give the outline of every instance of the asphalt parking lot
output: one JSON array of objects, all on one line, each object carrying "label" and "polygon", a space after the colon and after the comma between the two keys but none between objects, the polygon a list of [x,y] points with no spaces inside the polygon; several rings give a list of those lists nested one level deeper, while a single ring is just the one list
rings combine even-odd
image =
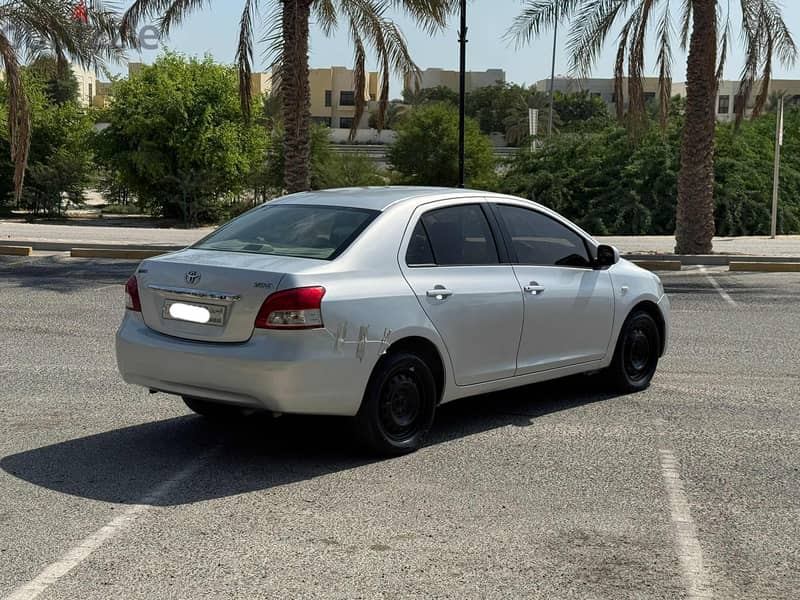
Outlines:
[{"label": "asphalt parking lot", "polygon": [[415,455],[379,462],[354,449],[341,419],[256,417],[243,424],[218,428],[189,413],[179,399],[124,385],[116,373],[112,336],[123,312],[121,284],[133,270],[134,263],[78,260],[56,255],[0,260],[0,598],[313,598],[797,598],[800,587],[800,367],[800,274],[754,274],[695,269],[662,275],[673,305],[672,347],[649,390],[631,397],[603,393],[596,378],[580,377],[462,401],[442,408],[429,444]]}]

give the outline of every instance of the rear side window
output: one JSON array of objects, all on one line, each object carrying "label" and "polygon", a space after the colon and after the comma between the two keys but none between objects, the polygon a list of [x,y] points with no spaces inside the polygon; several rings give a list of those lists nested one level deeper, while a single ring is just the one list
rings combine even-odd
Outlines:
[{"label": "rear side window", "polygon": [[[448,207],[424,213],[420,221],[429,241],[435,264],[443,266],[466,265],[490,265],[499,263],[498,253],[489,225],[481,207],[477,204]],[[419,228],[418,223],[415,236]]]},{"label": "rear side window", "polygon": [[360,234],[379,213],[371,210],[343,207],[279,204],[249,212],[232,221],[193,246],[199,249],[262,254],[331,260],[343,252]]},{"label": "rear side window", "polygon": [[517,256],[517,262],[521,264],[576,267],[592,267],[583,238],[557,221],[537,211],[509,205],[495,205],[507,231],[510,233],[513,248]]},{"label": "rear side window", "polygon": [[433,253],[430,242],[422,221],[419,221],[414,230],[407,250],[406,259],[407,266],[429,266],[435,264]]}]

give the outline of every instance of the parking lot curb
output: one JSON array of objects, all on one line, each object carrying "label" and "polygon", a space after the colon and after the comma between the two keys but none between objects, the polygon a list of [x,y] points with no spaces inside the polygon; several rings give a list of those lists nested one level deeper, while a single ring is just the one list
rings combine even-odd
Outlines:
[{"label": "parking lot curb", "polygon": [[0,255],[17,256],[31,256],[33,249],[29,246],[10,246],[0,245]]},{"label": "parking lot curb", "polygon": [[790,272],[800,272],[800,262],[766,262],[744,261],[732,261],[729,265],[729,270],[736,272],[769,272],[773,273]]},{"label": "parking lot curb", "polygon": [[70,256],[74,258],[102,258],[113,259],[136,260],[144,259],[162,255],[169,252],[169,250],[159,249],[160,250],[126,249],[98,248],[70,248]]},{"label": "parking lot curb", "polygon": [[642,268],[652,271],[680,271],[682,268],[682,263],[678,260],[633,260],[634,264]]}]

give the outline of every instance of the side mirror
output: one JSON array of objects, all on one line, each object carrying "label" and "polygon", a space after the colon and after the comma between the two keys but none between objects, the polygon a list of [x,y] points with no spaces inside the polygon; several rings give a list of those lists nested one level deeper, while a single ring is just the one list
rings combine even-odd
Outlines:
[{"label": "side mirror", "polygon": [[620,258],[619,251],[615,247],[607,245],[600,245],[597,249],[596,268],[602,268],[609,267],[619,262]]}]

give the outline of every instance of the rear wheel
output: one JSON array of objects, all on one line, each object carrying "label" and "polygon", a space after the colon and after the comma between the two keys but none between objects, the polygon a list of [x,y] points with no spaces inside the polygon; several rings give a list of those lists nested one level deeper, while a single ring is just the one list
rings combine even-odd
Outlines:
[{"label": "rear wheel", "polygon": [[384,356],[372,374],[356,421],[360,437],[372,450],[385,455],[398,455],[415,451],[420,447],[433,422],[436,404],[436,385],[430,368],[419,356],[409,353],[397,353]]},{"label": "rear wheel", "polygon": [[182,398],[187,407],[194,412],[211,420],[221,421],[233,419],[243,415],[240,407],[192,397],[184,396]]},{"label": "rear wheel", "polygon": [[657,368],[660,352],[660,335],[658,327],[652,316],[644,311],[636,311],[630,315],[624,324],[620,334],[612,363],[608,370],[610,382],[616,389],[624,393],[642,391],[649,386]]}]

